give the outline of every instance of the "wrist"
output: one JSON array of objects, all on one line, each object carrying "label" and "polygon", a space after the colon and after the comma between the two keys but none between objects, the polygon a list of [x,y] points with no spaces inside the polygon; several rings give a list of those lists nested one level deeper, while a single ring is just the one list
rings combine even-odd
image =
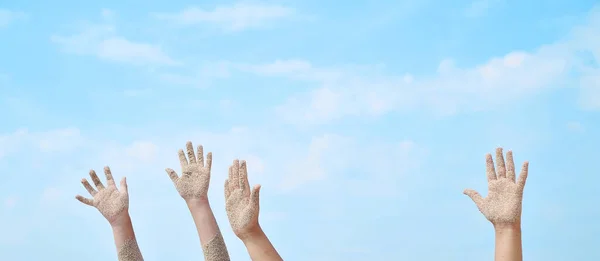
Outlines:
[{"label": "wrist", "polygon": [[185,199],[185,201],[189,209],[192,209],[200,207],[210,207],[209,202],[207,198],[192,198],[190,199]]},{"label": "wrist", "polygon": [[111,226],[113,229],[117,229],[129,226],[129,227],[133,225],[131,225],[131,220],[128,211],[125,211],[117,216],[114,220],[110,220],[109,222]]},{"label": "wrist", "polygon": [[250,242],[262,239],[262,238],[266,237],[266,236],[260,225],[256,225],[256,226],[248,230],[244,233],[237,236],[245,243],[243,244]]},{"label": "wrist", "polygon": [[517,223],[496,224],[494,224],[494,228],[497,233],[502,232],[520,232],[521,230],[521,226],[520,222],[515,222]]}]

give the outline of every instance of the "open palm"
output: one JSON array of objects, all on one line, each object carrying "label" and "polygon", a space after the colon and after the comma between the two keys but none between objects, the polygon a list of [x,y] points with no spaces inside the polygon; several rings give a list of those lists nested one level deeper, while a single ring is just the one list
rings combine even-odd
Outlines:
[{"label": "open palm", "polygon": [[186,200],[195,199],[206,199],[210,181],[210,176],[212,161],[212,154],[210,151],[207,155],[205,165],[203,146],[199,145],[197,148],[197,155],[195,155],[192,143],[189,140],[186,144],[187,158],[183,150],[179,150],[178,154],[182,170],[182,175],[178,176],[174,170],[167,168],[166,171],[174,184],[181,197]]},{"label": "open palm", "polygon": [[516,179],[514,163],[512,151],[507,151],[507,162],[505,165],[502,148],[496,148],[496,170],[491,154],[486,154],[486,169],[488,181],[488,195],[484,198],[477,192],[471,189],[467,189],[463,192],[472,199],[482,214],[491,222],[495,225],[502,224],[512,224],[520,222],[522,205],[523,192],[527,177],[528,171],[528,162],[524,162],[518,180]]},{"label": "open palm", "polygon": [[94,170],[90,170],[89,174],[97,190],[93,188],[85,178],[80,181],[93,198],[91,199],[78,195],[76,197],[79,201],[90,206],[96,207],[99,211],[111,224],[117,220],[121,215],[126,214],[129,206],[129,200],[127,186],[125,177],[121,181],[121,189],[118,190],[114,181],[110,168],[107,166],[103,168],[106,176],[107,186],[104,186],[97,175]]},{"label": "open palm", "polygon": [[259,197],[260,185],[256,185],[250,192],[246,162],[242,161],[240,165],[239,160],[234,160],[233,165],[229,167],[229,177],[225,182],[226,211],[233,231],[238,237],[242,237],[254,229],[258,228],[259,202]]}]

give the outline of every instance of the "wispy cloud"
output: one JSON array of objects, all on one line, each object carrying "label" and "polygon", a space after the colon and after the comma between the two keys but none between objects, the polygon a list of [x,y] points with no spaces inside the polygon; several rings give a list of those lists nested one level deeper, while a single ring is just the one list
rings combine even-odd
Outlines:
[{"label": "wispy cloud", "polygon": [[279,5],[261,4],[237,3],[229,6],[218,6],[211,10],[204,9],[196,7],[188,7],[177,13],[157,13],[153,14],[154,17],[180,25],[188,26],[202,24],[211,24],[219,26],[225,30],[236,31],[252,28],[260,27],[272,22],[294,15],[294,9]]},{"label": "wispy cloud", "polygon": [[101,59],[111,61],[139,65],[178,65],[179,63],[167,55],[159,46],[147,43],[135,42],[118,35],[114,23],[115,13],[105,8],[102,12],[102,22],[98,24],[86,25],[82,26],[82,30],[78,33],[66,36],[58,35],[51,36],[51,41],[60,46],[64,52],[72,53],[82,55],[94,55]]},{"label": "wispy cloud", "polygon": [[26,13],[18,11],[13,11],[6,9],[1,9],[0,7],[0,28],[6,27],[12,23],[16,21],[25,19],[29,16]]}]

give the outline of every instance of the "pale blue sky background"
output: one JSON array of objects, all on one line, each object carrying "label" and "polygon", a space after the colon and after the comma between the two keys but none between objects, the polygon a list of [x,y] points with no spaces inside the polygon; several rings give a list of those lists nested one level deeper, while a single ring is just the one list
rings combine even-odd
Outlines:
[{"label": "pale blue sky background", "polygon": [[484,155],[498,146],[513,150],[518,166],[526,159],[531,162],[523,209],[523,238],[525,261],[600,260],[600,222],[598,160],[600,141],[600,9],[592,0],[560,1],[302,1],[233,2],[229,1],[104,1],[99,4],[81,1],[3,1],[0,7],[0,261],[59,260],[116,260],[109,223],[94,209],[75,201],[74,196],[86,192],[78,181],[90,170],[110,165],[116,177],[127,176],[130,189],[130,210],[145,260],[203,260],[191,217],[163,168],[179,168],[176,152],[189,139],[215,153],[210,198],[233,260],[249,260],[242,243],[231,233],[224,211],[222,185],[230,161],[237,157],[248,160],[251,184],[261,183],[261,224],[285,260],[315,261],[324,260],[493,260],[493,229],[462,190],[469,187],[486,194]]}]

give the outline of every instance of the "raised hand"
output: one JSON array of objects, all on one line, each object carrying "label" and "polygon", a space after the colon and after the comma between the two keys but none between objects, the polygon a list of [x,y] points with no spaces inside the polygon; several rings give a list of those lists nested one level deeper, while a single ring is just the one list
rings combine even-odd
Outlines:
[{"label": "raised hand", "polygon": [[486,169],[488,181],[488,195],[484,198],[477,192],[471,189],[467,189],[463,192],[472,199],[482,214],[492,223],[496,226],[520,224],[521,216],[523,192],[528,173],[528,161],[524,162],[521,172],[517,180],[516,177],[512,151],[508,151],[507,155],[507,163],[506,165],[503,156],[502,148],[496,148],[496,169],[494,169],[494,163],[490,154],[486,154]]},{"label": "raised hand", "polygon": [[80,181],[93,198],[91,199],[78,195],[76,197],[79,201],[90,206],[97,208],[102,215],[106,218],[111,225],[118,221],[128,217],[129,199],[126,180],[124,176],[120,183],[120,191],[117,188],[109,167],[104,167],[104,172],[106,176],[107,186],[104,186],[97,175],[94,170],[90,170],[89,174],[97,189],[94,189],[85,178]]},{"label": "raised hand", "polygon": [[175,171],[169,168],[165,169],[170,177],[179,193],[186,201],[196,199],[206,200],[209,186],[212,160],[212,154],[210,151],[207,155],[205,165],[203,150],[203,146],[199,145],[197,149],[197,158],[194,152],[192,143],[188,141],[186,144],[187,154],[187,159],[182,149],[178,151],[179,158],[182,170],[182,175],[179,177]]},{"label": "raised hand", "polygon": [[83,203],[97,208],[102,215],[108,220],[112,228],[119,261],[143,261],[143,257],[137,243],[131,220],[128,212],[129,206],[129,200],[128,189],[125,176],[120,183],[120,190],[117,189],[111,171],[107,165],[104,169],[107,181],[107,185],[105,188],[93,169],[89,174],[97,189],[94,189],[85,178],[81,180],[82,184],[92,196],[94,199],[85,198],[77,194],[76,198]]},{"label": "raised hand", "polygon": [[226,212],[232,228],[235,234],[240,238],[242,238],[257,229],[260,229],[258,222],[259,210],[259,199],[260,185],[255,185],[251,192],[250,189],[247,171],[247,165],[245,161],[240,162],[236,159],[229,168],[229,176],[225,183]]},{"label": "raised hand", "polygon": [[180,195],[186,202],[194,220],[200,240],[206,261],[229,261],[230,259],[225,243],[209,203],[207,196],[210,180],[210,176],[212,161],[212,153],[208,152],[205,164],[203,148],[200,144],[197,149],[197,155],[195,155],[192,143],[188,141],[186,144],[187,158],[183,150],[179,150],[178,154],[183,174],[179,177],[174,170],[167,168],[166,171],[170,177]]}]

